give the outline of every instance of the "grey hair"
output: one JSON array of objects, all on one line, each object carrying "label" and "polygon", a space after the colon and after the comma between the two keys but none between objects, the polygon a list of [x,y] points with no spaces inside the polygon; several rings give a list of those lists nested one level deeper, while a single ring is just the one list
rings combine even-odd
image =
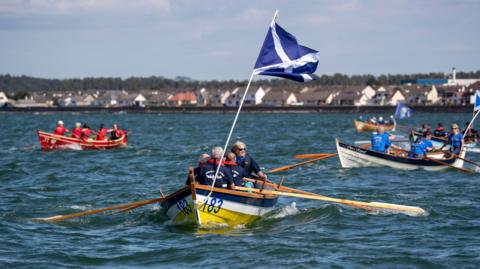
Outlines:
[{"label": "grey hair", "polygon": [[240,147],[246,148],[246,144],[241,141],[236,141],[234,145],[234,148],[242,148]]},{"label": "grey hair", "polygon": [[212,149],[212,158],[216,159],[220,159],[222,158],[223,148],[218,146],[217,146]]},{"label": "grey hair", "polygon": [[202,153],[204,154],[201,154],[198,161],[200,162],[198,163],[205,163],[210,159],[210,155],[206,153]]}]

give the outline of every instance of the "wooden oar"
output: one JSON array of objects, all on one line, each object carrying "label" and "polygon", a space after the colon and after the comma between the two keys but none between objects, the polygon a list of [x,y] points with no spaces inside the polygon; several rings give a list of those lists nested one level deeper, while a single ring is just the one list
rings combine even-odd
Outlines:
[{"label": "wooden oar", "polygon": [[424,156],[423,158],[445,166],[447,166],[451,168],[456,169],[463,172],[468,173],[474,173],[470,170],[462,167],[457,167],[453,165],[447,163],[433,158],[427,157],[429,156]]},{"label": "wooden oar", "polygon": [[109,207],[91,210],[65,215],[58,215],[50,217],[42,218],[34,218],[34,220],[51,222],[58,221],[62,221],[68,219],[85,216],[99,213],[107,211],[122,209],[126,209],[131,210],[131,209],[162,201],[166,199],[167,198],[156,198],[154,199],[150,199],[126,204],[122,204]]},{"label": "wooden oar", "polygon": [[454,157],[469,163],[474,165],[478,167],[480,167],[480,164],[474,162],[470,160],[463,158],[456,154],[454,154],[450,152],[446,151],[441,151],[444,153],[452,154]]},{"label": "wooden oar", "polygon": [[329,197],[317,194],[304,194],[296,192],[285,192],[273,190],[270,190],[241,187],[235,187],[239,190],[249,191],[257,193],[286,196],[325,201],[338,203],[343,204],[354,207],[364,209],[370,211],[378,211],[378,210],[398,212],[416,216],[421,215],[425,215],[426,211],[419,207],[387,203],[375,202],[365,202],[342,199]]},{"label": "wooden oar", "polygon": [[331,157],[336,156],[336,154],[331,154],[324,156],[306,161],[291,165],[280,167],[275,169],[269,170],[269,173],[273,173],[283,171],[288,170],[295,167],[300,166],[305,164],[314,162],[319,160],[324,159]]},{"label": "wooden oar", "polygon": [[[453,165],[447,163],[434,158],[431,158],[425,155],[423,158],[424,159],[449,167],[466,173],[474,173],[470,170],[462,167],[457,167]],[[402,151],[407,153],[411,153],[410,152],[405,150],[401,148],[397,148],[397,150]]]},{"label": "wooden oar", "polygon": [[294,158],[299,159],[304,159],[317,158],[329,155],[332,155],[329,153],[319,153],[315,154],[300,154],[294,155]]}]

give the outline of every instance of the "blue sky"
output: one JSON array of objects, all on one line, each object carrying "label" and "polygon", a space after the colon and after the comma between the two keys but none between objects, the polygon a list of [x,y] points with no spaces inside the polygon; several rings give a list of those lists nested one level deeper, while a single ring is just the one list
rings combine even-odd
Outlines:
[{"label": "blue sky", "polygon": [[338,72],[348,74],[388,74],[426,72],[449,72],[453,66],[462,71],[475,71],[479,69],[480,57],[479,15],[480,1],[445,1],[441,0],[431,1],[368,1],[347,0],[301,1],[239,1],[217,0],[209,1],[159,0],[0,0],[0,74],[25,75],[47,78],[98,77],[163,76],[167,77],[184,76],[202,80],[248,79],[275,9],[279,10],[278,23],[297,37],[300,43],[319,51],[321,58],[316,74],[332,74]]}]

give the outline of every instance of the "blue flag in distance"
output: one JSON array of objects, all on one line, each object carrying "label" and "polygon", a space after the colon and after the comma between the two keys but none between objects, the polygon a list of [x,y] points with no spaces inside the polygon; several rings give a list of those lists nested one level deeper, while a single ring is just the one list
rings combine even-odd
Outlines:
[{"label": "blue flag in distance", "polygon": [[395,115],[395,117],[399,119],[403,119],[406,118],[411,117],[412,112],[411,108],[410,108],[403,103],[404,102],[399,102],[396,108]]}]

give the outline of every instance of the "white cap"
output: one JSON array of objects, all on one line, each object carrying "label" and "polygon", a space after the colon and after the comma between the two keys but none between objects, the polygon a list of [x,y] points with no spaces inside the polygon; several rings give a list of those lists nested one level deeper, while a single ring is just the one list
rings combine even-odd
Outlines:
[{"label": "white cap", "polygon": [[64,124],[64,122],[60,120],[57,122],[57,124],[62,125]]}]

